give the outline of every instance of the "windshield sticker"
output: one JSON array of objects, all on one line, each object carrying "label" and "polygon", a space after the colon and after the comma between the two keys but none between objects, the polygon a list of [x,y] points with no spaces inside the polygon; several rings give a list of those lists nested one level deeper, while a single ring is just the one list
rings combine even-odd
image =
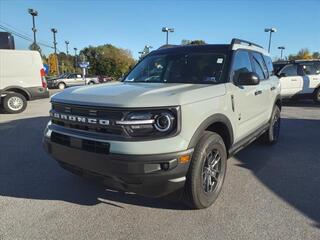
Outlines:
[{"label": "windshield sticker", "polygon": [[223,62],[223,58],[218,58],[217,61],[218,64],[222,64]]}]

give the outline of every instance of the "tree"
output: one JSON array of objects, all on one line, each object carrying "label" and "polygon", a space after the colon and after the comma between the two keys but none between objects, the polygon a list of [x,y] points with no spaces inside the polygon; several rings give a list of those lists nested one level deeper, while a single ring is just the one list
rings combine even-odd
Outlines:
[{"label": "tree", "polygon": [[74,56],[68,55],[63,52],[60,52],[58,55],[60,71],[60,73],[68,73],[73,72],[75,71],[74,66]]},{"label": "tree", "polygon": [[136,61],[133,59],[130,51],[124,49],[118,48],[110,44],[95,47],[91,46],[85,48],[81,50],[80,55],[83,54],[86,58],[87,62],[88,60],[90,64],[89,74],[110,76],[117,79],[125,73],[132,68]]},{"label": "tree", "polygon": [[203,40],[188,40],[184,39],[181,41],[181,45],[202,45],[207,43]]},{"label": "tree", "polygon": [[39,52],[41,56],[42,52],[41,54],[41,50],[40,46],[35,43],[33,43],[29,46],[29,50],[34,50]]},{"label": "tree", "polygon": [[300,50],[299,51],[296,55],[290,54],[288,57],[289,60],[307,59],[312,59],[313,57],[309,50],[306,48]]},{"label": "tree", "polygon": [[312,54],[312,58],[315,59],[320,59],[320,52],[315,52]]}]

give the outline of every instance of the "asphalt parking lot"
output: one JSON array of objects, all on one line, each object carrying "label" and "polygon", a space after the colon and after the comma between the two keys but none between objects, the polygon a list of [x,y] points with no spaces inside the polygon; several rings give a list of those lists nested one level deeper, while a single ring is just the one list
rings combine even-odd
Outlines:
[{"label": "asphalt parking lot", "polygon": [[288,103],[283,107],[281,136],[278,144],[272,147],[254,143],[229,160],[226,180],[221,195],[213,206],[205,210],[189,210],[179,203],[161,199],[150,199],[131,194],[127,194],[110,191],[95,183],[73,175],[62,169],[43,151],[41,143],[42,133],[48,118],[48,113],[50,106],[48,99],[30,102],[26,112],[16,115],[0,114],[0,239],[209,239],[320,239],[320,106],[307,101]]}]

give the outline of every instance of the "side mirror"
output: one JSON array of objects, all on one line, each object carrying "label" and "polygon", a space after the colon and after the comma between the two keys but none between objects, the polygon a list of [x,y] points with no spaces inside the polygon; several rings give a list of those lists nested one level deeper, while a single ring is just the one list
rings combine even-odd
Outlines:
[{"label": "side mirror", "polygon": [[259,76],[255,73],[253,72],[242,72],[244,73],[240,73],[238,78],[237,85],[258,85],[260,82]]},{"label": "side mirror", "polygon": [[279,75],[280,79],[282,77],[286,77],[288,75],[285,73],[280,73]]}]

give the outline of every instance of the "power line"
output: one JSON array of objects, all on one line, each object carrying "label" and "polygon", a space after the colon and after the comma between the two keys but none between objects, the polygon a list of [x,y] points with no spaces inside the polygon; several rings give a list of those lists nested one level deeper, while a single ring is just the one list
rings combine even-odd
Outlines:
[{"label": "power line", "polygon": [[[29,37],[26,35],[20,33],[16,31],[4,26],[0,24],[0,29],[2,29],[8,32],[25,40],[31,42],[33,42],[33,40]],[[53,47],[47,44],[40,42],[36,43],[39,44],[39,45],[53,49]]]}]

